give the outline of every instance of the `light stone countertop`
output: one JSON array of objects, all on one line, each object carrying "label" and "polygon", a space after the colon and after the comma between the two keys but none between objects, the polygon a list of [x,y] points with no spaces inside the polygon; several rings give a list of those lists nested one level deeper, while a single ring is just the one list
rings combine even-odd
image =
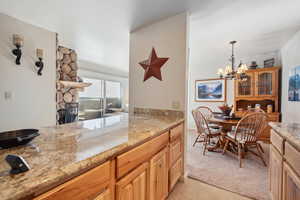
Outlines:
[{"label": "light stone countertop", "polygon": [[287,141],[293,146],[300,151],[300,124],[298,123],[286,123],[274,122],[270,122],[269,124],[272,128],[274,130],[278,133]]},{"label": "light stone countertop", "polygon": [[[142,143],[176,125],[184,121],[183,117],[168,115],[170,116],[160,116],[141,114],[129,116],[126,114],[98,119],[77,122],[69,124],[44,128],[40,129],[40,136],[34,139],[30,145],[8,149],[0,150],[0,200],[30,199],[35,195],[45,191],[66,181],[114,157],[119,154],[132,148],[137,145]],[[22,156],[27,161],[31,168],[31,171],[16,175],[8,175],[7,172],[10,168],[4,160],[6,154],[14,154]]]}]

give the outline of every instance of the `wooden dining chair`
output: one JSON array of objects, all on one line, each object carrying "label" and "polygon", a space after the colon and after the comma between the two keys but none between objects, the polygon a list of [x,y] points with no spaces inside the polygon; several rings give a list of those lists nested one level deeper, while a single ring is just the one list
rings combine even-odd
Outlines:
[{"label": "wooden dining chair", "polygon": [[208,123],[209,127],[213,129],[218,129],[221,127],[218,125],[210,122],[208,121],[214,117],[213,111],[208,107],[204,106],[200,106],[195,109],[196,110],[200,111],[205,118]]},{"label": "wooden dining chair", "polygon": [[[265,113],[257,112],[253,113],[251,113],[245,116],[241,119],[237,125],[235,130],[231,132],[228,132],[226,136],[224,137],[225,139],[225,143],[223,151],[223,155],[227,150],[228,152],[228,146],[230,142],[236,145],[238,149],[238,153],[239,163],[240,167],[242,167],[242,153],[249,152],[250,152],[259,157],[262,161],[265,166],[266,166],[266,162],[264,160],[262,151],[257,140],[259,136],[267,125],[267,117]],[[257,150],[258,153],[257,153],[251,150],[254,146]]]},{"label": "wooden dining chair", "polygon": [[202,137],[203,137],[203,143],[204,145],[203,154],[204,156],[207,149],[207,146],[211,138],[219,137],[221,134],[221,133],[220,129],[214,129],[210,128],[206,119],[202,113],[202,112],[197,109],[195,110],[193,110],[192,113],[196,123],[198,134],[198,136],[195,141],[193,145],[193,146],[197,143],[199,138]]},{"label": "wooden dining chair", "polygon": [[207,120],[213,118],[214,114],[213,116],[213,111],[208,107],[204,106],[200,106],[195,109],[196,110],[197,110],[201,112],[202,114],[206,119]]},{"label": "wooden dining chair", "polygon": [[[252,113],[262,113],[267,114],[266,113],[263,109],[259,108],[253,108],[249,109],[242,115],[245,116]],[[258,143],[258,145],[260,149],[262,152],[263,154],[264,152],[264,151],[260,143]],[[265,126],[264,129],[268,127],[266,126]],[[268,119],[268,117],[266,114],[267,117]],[[264,131],[263,129],[262,132]]]},{"label": "wooden dining chair", "polygon": [[[198,107],[192,111],[192,113],[197,129],[198,136],[193,144],[194,147],[196,143],[200,143],[205,141],[201,138],[204,138],[204,136],[199,127],[198,127],[199,125],[196,118],[194,110],[195,111],[200,111],[205,118],[207,122],[208,121],[212,118],[214,117],[213,111],[208,107],[204,106],[200,106]],[[212,123],[208,123],[209,127],[213,129],[218,129],[221,128],[217,125]],[[210,142],[210,138],[208,142],[209,144]]]}]

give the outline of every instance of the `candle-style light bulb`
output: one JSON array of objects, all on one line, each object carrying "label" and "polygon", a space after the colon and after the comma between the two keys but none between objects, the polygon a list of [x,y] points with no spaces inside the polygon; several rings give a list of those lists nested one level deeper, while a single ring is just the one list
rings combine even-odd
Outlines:
[{"label": "candle-style light bulb", "polygon": [[37,57],[42,59],[43,57],[43,49],[36,49],[36,53]]},{"label": "candle-style light bulb", "polygon": [[222,68],[219,68],[217,74],[221,76],[222,74],[223,76],[224,72]]},{"label": "candle-style light bulb", "polygon": [[17,34],[13,34],[13,44],[16,46],[22,47],[23,45],[23,40],[22,36]]},{"label": "candle-style light bulb", "polygon": [[242,68],[244,72],[245,73],[248,69],[248,67],[245,63],[244,65],[243,63]]},{"label": "candle-style light bulb", "polygon": [[227,65],[225,69],[225,74],[228,75],[232,73],[232,69],[231,66]]}]

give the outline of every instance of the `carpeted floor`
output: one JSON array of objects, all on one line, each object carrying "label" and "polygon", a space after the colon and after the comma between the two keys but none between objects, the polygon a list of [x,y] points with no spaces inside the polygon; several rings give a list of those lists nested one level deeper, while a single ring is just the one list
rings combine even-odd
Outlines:
[{"label": "carpeted floor", "polygon": [[[195,131],[189,131],[187,161],[187,168],[188,176],[190,177],[220,188],[246,196],[258,200],[270,200],[268,189],[268,167],[264,166],[259,158],[251,154],[247,154],[246,158],[243,161],[243,167],[239,169],[238,158],[229,154],[222,155],[221,153],[207,152],[205,156],[202,155],[202,143],[197,143],[195,147],[191,147],[195,139],[196,135]],[[262,144],[265,152],[265,160],[268,165],[269,145],[267,144]]]}]

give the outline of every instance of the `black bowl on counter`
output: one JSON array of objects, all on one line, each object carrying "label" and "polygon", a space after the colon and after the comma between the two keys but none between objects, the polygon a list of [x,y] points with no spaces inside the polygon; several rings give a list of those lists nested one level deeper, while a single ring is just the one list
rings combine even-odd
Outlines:
[{"label": "black bowl on counter", "polygon": [[0,149],[3,148],[9,148],[21,145],[24,145],[28,143],[34,139],[36,137],[40,135],[38,132],[40,131],[36,129],[21,129],[19,130],[8,131],[4,132],[0,132]]}]

